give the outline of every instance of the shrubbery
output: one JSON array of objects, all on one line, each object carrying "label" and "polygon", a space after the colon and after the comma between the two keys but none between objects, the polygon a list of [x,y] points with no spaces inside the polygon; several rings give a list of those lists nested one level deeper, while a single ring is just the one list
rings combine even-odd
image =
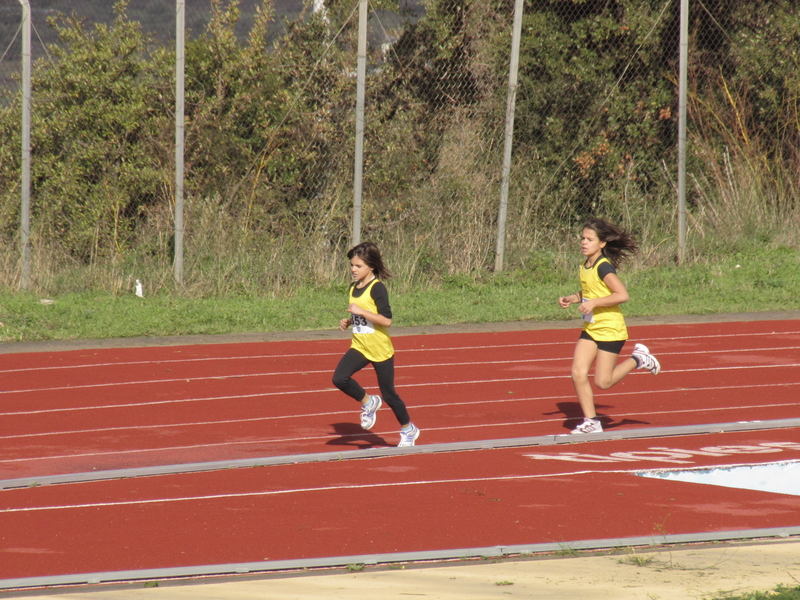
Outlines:
[{"label": "shrubbery", "polygon": [[[234,34],[240,16],[237,4],[213,0],[209,26],[186,47],[186,108],[187,288],[196,294],[280,293],[301,284],[325,284],[340,277],[339,263],[350,237],[354,127],[356,22],[353,3],[329,0],[325,14],[305,14],[286,24],[278,43],[271,44],[272,4],[263,3],[246,40]],[[568,1],[534,0],[526,2],[515,128],[507,263],[510,268],[535,268],[540,251],[558,251],[586,216],[597,213],[621,222],[643,240],[644,261],[671,260],[674,255],[678,29],[678,2],[663,0]],[[38,288],[57,291],[70,284],[114,290],[128,287],[131,277],[147,277],[153,286],[170,288],[174,154],[174,50],[144,35],[121,1],[114,24],[89,26],[67,15],[51,19],[61,43],[34,67],[32,148],[34,279]],[[427,0],[423,14],[388,32],[381,18],[392,5],[385,1],[372,16],[364,190],[364,236],[381,242],[407,284],[487,269],[493,261],[513,1]],[[798,68],[800,17],[790,1],[710,0],[692,8],[690,62],[690,239],[696,255],[757,241],[783,243],[796,239]],[[15,285],[19,208],[19,100],[0,110],[0,233],[6,248],[2,284]]]}]

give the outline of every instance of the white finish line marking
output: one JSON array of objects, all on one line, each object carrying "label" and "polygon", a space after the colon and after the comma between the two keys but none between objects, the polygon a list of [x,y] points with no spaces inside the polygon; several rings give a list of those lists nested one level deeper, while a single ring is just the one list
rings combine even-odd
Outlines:
[{"label": "white finish line marking", "polygon": [[757,465],[752,465],[729,467],[699,468],[668,471],[649,471],[638,474],[643,477],[672,481],[677,481],[739,489],[746,489],[781,494],[800,496],[800,461],[792,461]]}]

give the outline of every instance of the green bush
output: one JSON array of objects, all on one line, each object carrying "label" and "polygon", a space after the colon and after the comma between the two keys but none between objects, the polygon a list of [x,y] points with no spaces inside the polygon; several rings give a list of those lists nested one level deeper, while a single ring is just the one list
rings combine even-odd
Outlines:
[{"label": "green bush", "polygon": [[[344,279],[339,259],[351,240],[356,27],[351,4],[328,1],[326,15],[302,13],[276,25],[271,0],[247,18],[249,33],[240,35],[242,16],[237,1],[211,0],[209,24],[186,44],[185,293],[203,296],[234,294],[282,295],[300,287],[332,285]],[[525,4],[505,261],[508,269],[549,276],[541,258],[572,251],[576,227],[590,214],[618,221],[638,237],[643,250],[630,269],[673,263],[676,255],[675,167],[678,3],[646,0],[603,2],[536,0]],[[512,0],[428,0],[404,22],[395,3],[385,0],[372,15],[370,33],[396,39],[385,48],[373,43],[369,48],[362,237],[380,242],[403,285],[435,285],[464,276],[478,280],[494,263],[507,84]],[[128,2],[119,2],[115,21],[88,27],[75,16],[56,15],[50,22],[60,41],[35,66],[33,80],[32,233],[34,287],[45,292],[96,289],[117,293],[139,277],[172,291],[174,51],[127,17]],[[790,0],[715,2],[692,12],[690,57],[689,260],[739,251],[752,245],[797,247],[796,118],[800,86],[792,50],[800,36],[800,19]],[[0,282],[11,289],[18,283],[19,163],[19,97],[0,101],[0,236],[4,249]],[[390,28],[387,16],[393,7],[397,17]]]}]

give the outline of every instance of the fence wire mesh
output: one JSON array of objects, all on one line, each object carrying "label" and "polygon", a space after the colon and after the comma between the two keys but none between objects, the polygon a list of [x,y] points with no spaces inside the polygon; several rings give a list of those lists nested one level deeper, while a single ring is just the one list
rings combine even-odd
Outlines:
[{"label": "fence wire mesh", "polygon": [[[352,229],[358,0],[291,0],[224,2],[187,2],[186,92],[186,286],[198,293],[281,291],[298,285],[338,280]],[[632,230],[643,242],[645,262],[675,255],[679,0],[529,0],[524,6],[506,247],[510,269],[551,265],[584,218],[601,214]],[[38,287],[62,286],[65,273],[80,267],[88,274],[81,284],[123,291],[146,272],[152,287],[170,286],[171,274],[175,5],[173,0],[110,4],[101,0],[32,0],[34,39],[32,238]],[[491,268],[496,235],[514,0],[380,0],[370,2],[366,94],[362,238],[379,242],[404,282],[451,277]],[[689,222],[695,253],[716,242],[724,229],[776,239],[796,217],[798,113],[797,54],[800,16],[789,0],[690,0],[689,79]],[[0,135],[0,214],[5,254],[3,284],[15,285],[19,186],[19,101],[16,83],[20,57],[18,0],[0,0],[3,90]]]}]

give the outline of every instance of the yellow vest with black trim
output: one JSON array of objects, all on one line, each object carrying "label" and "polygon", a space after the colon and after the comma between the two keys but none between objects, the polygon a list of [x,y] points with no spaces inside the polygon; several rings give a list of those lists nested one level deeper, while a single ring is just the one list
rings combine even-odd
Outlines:
[{"label": "yellow vest with black trim", "polygon": [[[594,322],[589,322],[585,316],[582,328],[596,341],[620,341],[629,339],[624,317],[620,308],[617,304],[616,306],[598,307],[592,311],[591,318]],[[584,261],[580,267],[580,286],[583,299],[588,300],[605,297],[613,293],[600,277],[597,270],[599,265],[605,262],[611,263],[606,257],[600,257],[591,268],[587,268]]]},{"label": "yellow vest with black trim", "polygon": [[[362,316],[351,314],[353,333],[351,347],[359,351],[371,362],[383,362],[393,357],[394,351],[393,345],[387,331],[386,327],[372,323]],[[359,297],[354,296],[355,285],[350,286],[349,297],[349,302],[354,303],[361,308],[372,313],[378,314],[378,309],[374,300],[371,296],[371,289],[378,281],[377,277],[365,288]]]}]

